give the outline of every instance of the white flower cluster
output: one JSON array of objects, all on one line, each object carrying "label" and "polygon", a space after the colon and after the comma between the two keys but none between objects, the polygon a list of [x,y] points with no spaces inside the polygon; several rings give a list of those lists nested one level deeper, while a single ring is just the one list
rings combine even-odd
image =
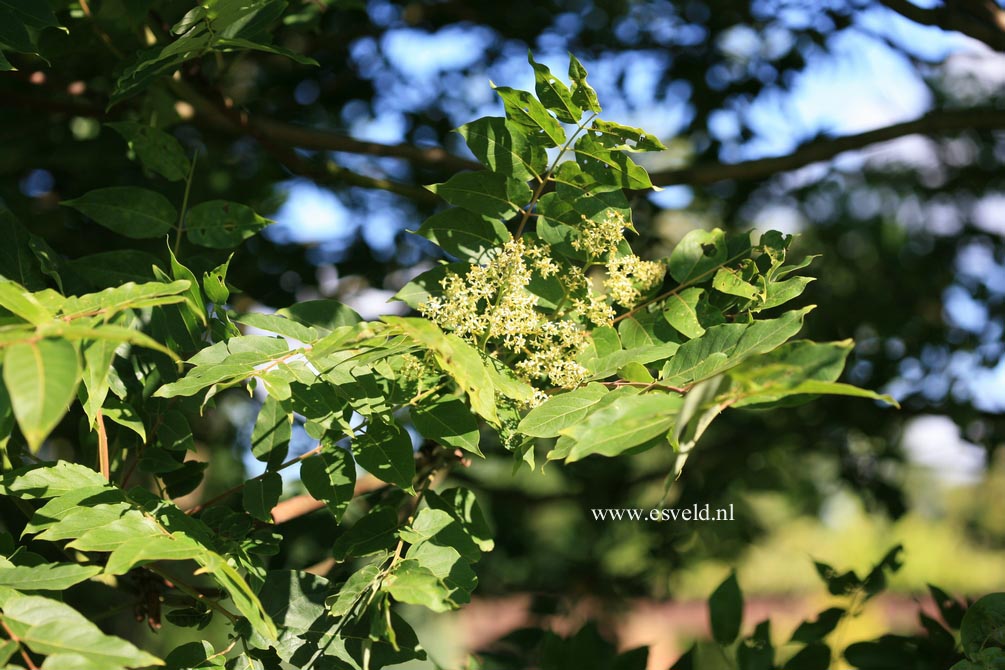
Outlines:
[{"label": "white flower cluster", "polygon": [[662,282],[665,276],[666,268],[663,263],[656,261],[645,261],[634,255],[629,255],[610,259],[607,264],[608,277],[604,282],[604,286],[610,299],[622,306],[629,309],[635,307],[644,292],[648,291]]},{"label": "white flower cluster", "polygon": [[583,226],[581,227],[579,237],[572,241],[572,246],[579,251],[584,251],[593,259],[603,259],[616,252],[619,245],[624,238],[624,228],[629,225],[622,213],[616,210],[610,209],[605,217],[599,221],[592,220],[582,215]]},{"label": "white flower cluster", "polygon": [[504,352],[522,357],[515,367],[527,380],[546,379],[559,386],[574,387],[585,378],[587,370],[573,360],[587,342],[587,334],[576,322],[564,320],[550,321],[536,307],[539,298],[526,289],[535,274],[543,278],[555,275],[560,271],[546,246],[517,239],[506,243],[489,263],[471,267],[464,276],[450,272],[441,282],[443,297],[431,297],[418,307],[420,312],[443,328],[477,344],[496,343]]}]

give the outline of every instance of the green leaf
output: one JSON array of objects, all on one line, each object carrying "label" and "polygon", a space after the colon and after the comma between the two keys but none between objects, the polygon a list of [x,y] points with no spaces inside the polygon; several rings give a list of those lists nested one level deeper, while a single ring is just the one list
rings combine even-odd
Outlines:
[{"label": "green leaf", "polygon": [[582,109],[596,113],[600,113],[602,110],[595,91],[587,82],[587,71],[580,61],[576,57],[570,53],[569,78],[573,82],[572,89],[572,99],[574,103]]},{"label": "green leaf", "polygon": [[257,460],[269,463],[269,468],[274,468],[281,464],[287,455],[289,442],[292,435],[292,428],[289,413],[275,397],[268,396],[260,409],[252,432],[251,445],[252,453]]},{"label": "green leaf", "polygon": [[724,324],[708,328],[705,334],[682,345],[664,367],[660,377],[669,385],[680,385],[703,380],[739,364],[747,357],[767,352],[778,347],[801,330],[804,315],[814,307],[810,306],[801,310],[788,312],[775,319],[756,321],[750,324]]},{"label": "green leaf", "polygon": [[242,204],[221,200],[216,200],[202,203],[189,210],[185,222],[185,229],[189,240],[198,245],[212,248],[229,249],[236,246],[273,222],[259,215],[251,208]]},{"label": "green leaf", "polygon": [[532,191],[526,183],[498,173],[481,171],[483,172],[463,172],[456,174],[445,182],[427,187],[449,203],[480,215],[491,218],[507,218],[519,212],[532,199]]},{"label": "green leaf", "polygon": [[502,99],[508,120],[518,125],[529,129],[533,133],[532,138],[538,138],[548,146],[555,147],[562,145],[566,139],[564,131],[561,125],[531,93],[506,87],[494,87],[495,91]]},{"label": "green leaf", "polygon": [[774,659],[774,650],[771,640],[770,621],[766,620],[756,625],[753,635],[743,640],[737,650],[738,665],[740,670],[774,670],[775,666]]},{"label": "green leaf", "polygon": [[832,667],[831,662],[831,650],[827,645],[819,642],[808,644],[784,664],[785,670],[828,670]]},{"label": "green leaf", "polygon": [[705,277],[728,260],[725,234],[720,228],[709,231],[698,229],[688,232],[674,248],[669,258],[668,265],[668,272],[677,282],[682,283]]},{"label": "green leaf", "polygon": [[22,25],[34,30],[41,30],[48,27],[59,27],[58,21],[47,3],[40,3],[33,0],[0,0],[0,8],[11,13]]},{"label": "green leaf", "polygon": [[431,542],[422,542],[417,544],[413,544],[406,553],[405,559],[415,559],[420,566],[428,570],[441,581],[448,591],[448,596],[453,608],[470,601],[470,595],[477,583],[477,579],[468,561],[453,547]]},{"label": "green leaf", "polygon": [[547,155],[544,145],[521,126],[500,117],[484,117],[460,127],[456,130],[464,139],[475,157],[493,172],[507,175],[519,180],[541,179],[547,168]]},{"label": "green leaf", "polygon": [[345,326],[351,326],[361,322],[361,317],[353,310],[347,306],[337,301],[328,299],[319,299],[299,302],[289,307],[277,310],[276,315],[287,317],[297,322],[314,328],[323,336],[327,335],[336,329]]},{"label": "green leaf", "polygon": [[322,448],[321,452],[302,461],[300,473],[301,480],[308,492],[315,498],[324,502],[336,521],[340,521],[354,495],[356,479],[356,466],[351,454],[346,450],[338,446],[330,436],[326,435],[322,440]]},{"label": "green leaf", "polygon": [[265,314],[257,312],[251,312],[238,316],[235,320],[240,323],[297,340],[304,343],[315,343],[320,337],[317,329],[302,324],[292,319],[274,314]]},{"label": "green leaf", "polygon": [[520,422],[518,430],[526,435],[543,438],[560,436],[561,431],[582,421],[589,413],[592,407],[598,403],[609,391],[602,385],[595,382],[582,387],[555,395],[530,411]]},{"label": "green leaf", "polygon": [[70,207],[86,215],[102,226],[126,237],[137,239],[161,237],[167,234],[176,224],[178,215],[173,205],[161,194],[145,189],[134,187],[109,187],[90,191],[79,198],[62,201],[62,205]]},{"label": "green leaf", "polygon": [[45,439],[65,415],[76,395],[76,389],[81,377],[77,351],[73,345],[64,340],[43,339],[29,344],[17,344],[8,348],[3,358],[3,378],[10,396],[14,416],[31,450],[37,452]]},{"label": "green leaf", "polygon": [[104,487],[107,483],[99,473],[85,466],[64,461],[60,461],[52,465],[40,466],[31,466],[6,473],[3,477],[3,493],[26,499],[41,499],[54,498],[89,487]]},{"label": "green leaf", "polygon": [[180,143],[170,134],[151,126],[128,121],[105,123],[126,140],[144,166],[171,181],[179,181],[185,179],[191,168],[190,162]]},{"label": "green leaf", "polygon": [[666,433],[673,426],[682,401],[680,396],[655,392],[643,394],[621,396],[608,405],[591,413],[582,421],[560,431],[561,435],[571,438],[576,441],[565,461],[572,462],[593,454],[614,456]]},{"label": "green leaf", "polygon": [[248,480],[245,484],[242,495],[243,507],[253,517],[268,524],[272,519],[271,512],[278,502],[283,489],[282,478],[278,472],[268,471],[260,477]]},{"label": "green leaf", "polygon": [[195,450],[195,445],[190,425],[185,415],[177,410],[168,410],[161,417],[157,432],[158,443],[162,448],[173,451],[180,451]]},{"label": "green leaf", "polygon": [[602,190],[611,190],[619,188],[625,188],[638,190],[655,188],[645,170],[620,151],[608,149],[594,134],[586,133],[579,138],[575,145],[576,160],[582,171],[597,181]]},{"label": "green leaf", "polygon": [[573,100],[572,93],[567,86],[553,75],[548,67],[535,61],[531,52],[528,49],[528,60],[535,72],[535,91],[542,104],[555,113],[559,120],[563,122],[573,124],[577,123],[582,115],[582,110]]},{"label": "green leaf", "polygon": [[50,321],[53,317],[53,313],[40,302],[33,294],[14,282],[7,280],[0,280],[0,306],[31,323],[37,325]]},{"label": "green leaf", "polygon": [[296,570],[271,570],[266,573],[264,582],[259,592],[259,597],[267,614],[284,631],[296,634],[302,634],[317,628],[317,621],[325,615],[325,598],[332,589],[328,580],[319,576]]},{"label": "green leaf", "polygon": [[406,490],[411,490],[416,471],[414,454],[410,437],[394,420],[386,422],[375,417],[370,420],[364,433],[353,439],[353,450],[358,464],[374,476],[383,481],[394,484]]},{"label": "green leaf", "polygon": [[365,516],[358,521],[347,531],[337,538],[332,548],[332,554],[335,559],[341,561],[351,556],[359,557],[388,549],[395,543],[395,532],[398,526],[398,518],[395,510],[388,507],[375,507]]},{"label": "green leaf", "polygon": [[434,324],[424,319],[389,316],[384,316],[383,320],[433,352],[440,367],[455,380],[468,395],[472,409],[491,424],[498,425],[498,416],[495,404],[495,389],[485,365],[478,351],[455,335],[445,334]]},{"label": "green leaf", "polygon": [[183,294],[190,289],[190,283],[186,280],[178,280],[171,282],[152,282],[137,284],[131,282],[115,287],[105,289],[99,292],[66,299],[61,308],[63,319],[73,319],[91,315],[108,316],[129,309],[133,309],[178,303],[184,300]]},{"label": "green leaf", "polygon": [[[34,41],[23,24],[10,9],[0,4],[0,44],[20,53],[35,53],[36,49]],[[14,69],[5,58],[5,72]]]},{"label": "green leaf", "polygon": [[639,128],[627,126],[617,123],[603,120],[598,118],[594,120],[590,127],[591,132],[601,133],[603,144],[611,149],[636,152],[666,151],[666,146],[656,137]]},{"label": "green leaf", "polygon": [[121,344],[111,340],[95,340],[85,344],[82,351],[84,362],[84,368],[82,372],[82,379],[87,392],[87,397],[83,405],[90,427],[95,425],[97,413],[105,402],[109,389],[110,369],[116,350]]},{"label": "green leaf", "polygon": [[225,305],[230,295],[230,290],[227,286],[226,282],[226,278],[230,262],[233,257],[232,253],[224,263],[203,274],[203,279],[202,284],[206,295],[209,300],[216,305]]},{"label": "green leaf", "polygon": [[431,216],[420,227],[417,232],[439,246],[449,254],[457,258],[478,264],[488,260],[492,249],[501,246],[513,237],[499,220],[481,215],[459,208],[449,208]]},{"label": "green leaf", "polygon": [[381,575],[381,567],[374,563],[369,563],[353,573],[341,587],[336,595],[328,597],[327,602],[331,616],[340,617],[349,613],[353,605],[363,593],[371,589],[374,583]]},{"label": "green leaf", "polygon": [[802,621],[792,635],[791,642],[800,642],[806,644],[810,644],[821,641],[835,629],[847,612],[844,608],[836,607],[831,607],[819,613],[815,621]]},{"label": "green leaf", "polygon": [[[0,236],[6,243],[0,246],[0,275],[16,282],[31,291],[44,289],[47,284],[36,257],[31,252],[29,243],[33,235],[22,225],[8,208],[0,201]],[[5,23],[0,19],[0,27]]]},{"label": "green leaf", "polygon": [[430,404],[422,404],[412,409],[411,416],[415,426],[424,437],[450,447],[459,448],[483,457],[479,444],[480,435],[477,421],[467,406],[457,398],[445,398]]},{"label": "green leaf", "polygon": [[140,437],[142,441],[146,442],[146,430],[142,419],[134,408],[130,405],[114,397],[106,399],[103,415],[110,420],[134,432]]},{"label": "green leaf", "polygon": [[21,591],[62,591],[88,579],[101,572],[101,568],[97,566],[85,566],[72,563],[45,563],[34,566],[19,565],[11,567],[0,567],[0,586],[14,588]]},{"label": "green leaf", "polygon": [[98,627],[74,609],[58,601],[37,596],[26,596],[16,595],[5,600],[2,605],[4,624],[32,651],[39,654],[75,654],[108,667],[164,665],[160,659],[139,649],[123,639],[103,634]]},{"label": "green leaf", "polygon": [[457,606],[451,598],[452,590],[445,584],[430,570],[422,566],[417,559],[405,559],[397,563],[384,581],[383,588],[397,601],[426,607],[437,612],[449,611]]},{"label": "green leaf", "polygon": [[116,286],[129,282],[142,283],[156,279],[153,269],[154,265],[158,267],[163,263],[155,256],[143,251],[132,249],[117,249],[117,250],[87,255],[68,261],[67,265],[95,288],[104,288]]},{"label": "green leaf", "polygon": [[427,490],[425,499],[430,508],[445,511],[455,518],[461,525],[474,544],[482,551],[491,551],[494,547],[491,530],[473,492],[467,489],[457,487],[443,490],[438,493]]},{"label": "green leaf", "polygon": [[318,61],[278,45],[265,43],[239,38],[219,38],[213,44],[214,49],[219,51],[252,50],[282,56],[302,65],[319,66]]},{"label": "green leaf", "polygon": [[722,267],[718,269],[713,278],[713,288],[718,291],[726,294],[748,299],[754,299],[758,297],[760,292],[756,287],[750,284],[742,278],[739,272],[730,268]]},{"label": "green leaf", "polygon": [[111,553],[105,566],[105,573],[112,575],[123,575],[138,566],[157,561],[180,561],[197,559],[205,555],[207,550],[197,542],[181,533],[159,534],[149,537],[136,537],[119,544]]},{"label": "green leaf", "polygon": [[689,338],[696,338],[702,336],[707,331],[700,323],[698,312],[698,302],[704,296],[705,290],[693,287],[668,297],[664,308],[663,315],[667,322],[679,332]]},{"label": "green leaf", "polygon": [[730,644],[738,637],[742,621],[743,609],[743,597],[734,571],[717,587],[710,597],[708,603],[711,626],[713,637],[719,644],[726,645]]},{"label": "green leaf", "polygon": [[993,593],[982,597],[969,607],[963,618],[960,630],[960,637],[963,648],[968,657],[975,658],[982,649],[990,646],[1005,647],[1005,593]]}]

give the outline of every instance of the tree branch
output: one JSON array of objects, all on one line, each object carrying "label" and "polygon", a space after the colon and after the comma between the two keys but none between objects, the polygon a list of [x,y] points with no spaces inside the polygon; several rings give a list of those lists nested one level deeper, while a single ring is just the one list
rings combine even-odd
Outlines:
[{"label": "tree branch", "polygon": [[919,7],[908,0],[879,0],[882,5],[916,23],[932,26],[961,33],[982,42],[997,51],[1005,51],[1005,12],[992,0],[945,0],[945,4],[932,8]]},{"label": "tree branch", "polygon": [[693,185],[704,185],[727,180],[756,180],[828,160],[842,153],[863,148],[873,144],[916,134],[931,135],[969,130],[982,130],[1005,129],[1005,109],[962,109],[958,110],[935,110],[916,119],[852,135],[811,140],[785,155],[730,164],[714,163],[702,163],[690,167],[653,173],[651,177],[654,184],[661,186],[682,184]]},{"label": "tree branch", "polygon": [[[256,139],[265,149],[294,174],[310,178],[321,183],[346,183],[367,188],[376,188],[396,193],[414,200],[435,203],[440,201],[434,194],[421,188],[387,179],[370,177],[351,171],[327,159],[318,167],[313,166],[310,161],[300,156],[291,148],[282,142],[282,138],[290,139],[288,135],[282,134],[279,140],[253,123],[247,114],[215,103],[205,97],[184,80],[171,78],[169,84],[174,93],[191,105],[200,119],[219,130],[232,134],[247,135]],[[286,123],[270,122],[279,127],[286,127]]]}]

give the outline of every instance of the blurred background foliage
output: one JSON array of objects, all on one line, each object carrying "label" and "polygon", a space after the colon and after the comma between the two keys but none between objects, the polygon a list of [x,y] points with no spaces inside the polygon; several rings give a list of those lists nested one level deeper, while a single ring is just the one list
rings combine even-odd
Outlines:
[{"label": "blurred background foliage", "polygon": [[[671,493],[670,505],[735,505],[736,522],[711,524],[596,523],[589,508],[651,506],[661,500],[668,454],[585,462],[512,477],[509,459],[499,451],[458,474],[478,490],[497,530],[497,548],[480,567],[481,597],[529,594],[525,609],[536,615],[579,616],[582,601],[613,622],[624,613],[602,603],[704,597],[730,566],[737,565],[747,594],[799,596],[817,588],[810,556],[843,566],[864,567],[895,542],[904,542],[906,566],[892,581],[894,592],[921,594],[927,581],[967,595],[1005,588],[1005,463],[999,449],[1005,440],[1005,170],[1005,10],[988,0],[950,0],[921,7],[906,0],[511,0],[505,3],[463,1],[293,0],[274,30],[275,43],[317,60],[317,68],[265,53],[217,54],[186,64],[176,76],[109,108],[109,96],[122,56],[162,34],[193,5],[181,0],[91,0],[58,10],[71,35],[53,28],[39,35],[45,58],[7,53],[16,71],[0,73],[0,199],[66,259],[113,250],[124,242],[58,204],[94,188],[150,182],[107,121],[133,120],[169,129],[199,159],[191,197],[244,201],[279,222],[241,247],[229,268],[241,300],[270,309],[318,296],[337,297],[369,317],[401,307],[384,303],[407,279],[437,260],[432,247],[411,233],[438,205],[424,185],[469,166],[470,155],[452,128],[501,108],[488,83],[530,87],[526,53],[559,68],[571,50],[584,61],[610,117],[657,133],[671,149],[645,164],[665,191],[635,197],[638,253],[662,256],[694,226],[799,232],[798,251],[819,255],[805,302],[821,305],[807,321],[806,336],[818,340],[856,338],[847,381],[894,394],[904,406],[899,412],[853,399],[825,398],[788,411],[735,412],[713,425]],[[205,498],[243,479],[256,399],[237,393],[225,396],[197,428],[210,479],[192,496]],[[314,514],[285,525],[282,560],[297,566],[325,559],[329,522]],[[192,249],[187,257],[206,270],[224,259]],[[165,196],[180,202],[183,184],[161,182]],[[164,257],[157,240],[129,248]]]}]

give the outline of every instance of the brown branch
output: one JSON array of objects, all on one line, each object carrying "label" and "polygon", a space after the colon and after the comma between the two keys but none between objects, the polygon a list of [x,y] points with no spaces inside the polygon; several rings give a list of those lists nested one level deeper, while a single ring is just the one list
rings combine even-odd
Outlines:
[{"label": "brown branch", "polygon": [[256,131],[279,143],[306,149],[343,152],[381,157],[399,158],[415,164],[451,172],[466,170],[478,170],[484,168],[481,164],[453,155],[438,147],[423,148],[407,144],[399,144],[391,145],[360,140],[339,133],[279,122],[274,120],[255,116],[248,118],[247,124]]},{"label": "brown branch", "polygon": [[914,4],[908,0],[879,0],[883,6],[918,24],[938,27],[945,30],[958,32],[982,42],[996,51],[1005,51],[1005,12],[992,0],[945,0],[945,4],[931,8],[924,8]]},{"label": "brown branch", "polygon": [[[264,148],[293,173],[310,178],[320,183],[346,183],[367,188],[375,188],[396,193],[408,198],[433,204],[440,201],[435,195],[425,189],[388,179],[371,177],[354,172],[326,159],[316,166],[300,156],[290,148],[289,140],[294,139],[296,127],[270,121],[267,126],[281,129],[278,138],[261,128],[259,122],[253,122],[248,114],[213,102],[197,91],[188,83],[180,79],[172,79],[169,84],[174,93],[193,106],[198,118],[219,130],[233,134],[247,135],[256,139]],[[347,141],[346,147],[353,143],[361,145],[356,148],[381,146],[388,150],[393,148],[387,145],[359,142],[350,138],[342,138]],[[421,151],[413,146],[407,148],[414,152]]]},{"label": "brown branch", "polygon": [[935,110],[916,119],[852,135],[818,139],[807,142],[785,155],[730,164],[714,163],[704,163],[685,168],[652,173],[651,177],[654,184],[661,186],[681,184],[704,185],[727,180],[756,180],[804,167],[811,164],[826,161],[842,153],[859,149],[878,143],[916,134],[933,135],[970,130],[984,130],[1005,129],[1005,109],[982,109]]},{"label": "brown branch", "polygon": [[[277,525],[305,515],[324,508],[325,503],[316,499],[309,494],[301,494],[278,503],[271,513],[273,523]],[[385,482],[371,475],[367,475],[357,481],[353,493],[354,498],[388,486]]]}]

